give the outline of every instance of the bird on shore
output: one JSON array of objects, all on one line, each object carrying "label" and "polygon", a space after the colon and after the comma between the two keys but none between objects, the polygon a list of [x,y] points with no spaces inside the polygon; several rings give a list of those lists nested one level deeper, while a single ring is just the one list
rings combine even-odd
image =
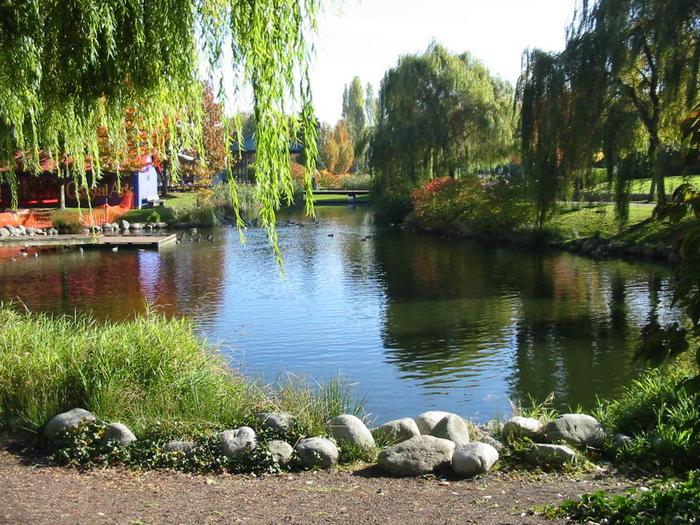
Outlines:
[{"label": "bird on shore", "polygon": [[115,246],[111,248],[111,251],[114,253],[118,252],[118,246]]},{"label": "bird on shore", "polygon": [[84,253],[84,249],[83,248],[79,246],[77,249],[78,253],[81,255],[85,254]]},{"label": "bird on shore", "polygon": [[214,243],[215,237],[212,235],[208,235],[206,239],[210,242]]}]

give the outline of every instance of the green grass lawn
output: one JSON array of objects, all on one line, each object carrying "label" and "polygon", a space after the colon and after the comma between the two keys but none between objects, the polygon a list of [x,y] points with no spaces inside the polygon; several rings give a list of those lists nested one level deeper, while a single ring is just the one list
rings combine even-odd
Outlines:
[{"label": "green grass lawn", "polygon": [[615,218],[614,204],[602,204],[598,205],[562,207],[545,225],[545,229],[557,237],[564,239],[573,239],[597,236],[604,238],[614,238],[627,242],[635,244],[662,242],[668,244],[672,244],[686,228],[688,224],[696,219],[688,218],[677,224],[672,224],[667,221],[657,221],[652,219],[654,204],[630,204],[628,221],[622,227]]},{"label": "green grass lawn", "polygon": [[[678,186],[685,182],[689,182],[695,186],[700,188],[700,175],[693,175],[695,176],[684,177],[680,176],[666,177],[665,184],[667,194],[671,194]],[[651,187],[651,179],[639,179],[631,182],[630,189],[630,193],[637,194],[649,194]],[[606,183],[601,183],[589,189],[588,191],[599,192],[603,192],[612,191],[611,187]]]},{"label": "green grass lawn", "polygon": [[173,192],[164,199],[164,205],[153,208],[135,209],[128,211],[123,218],[128,221],[134,223],[140,223],[149,222],[149,218],[154,212],[158,213],[161,222],[169,222],[174,221],[173,210],[195,206],[197,201],[197,192]]},{"label": "green grass lawn", "polygon": [[343,195],[314,195],[314,203],[322,205],[325,203],[347,202],[350,203],[356,202],[357,203],[369,203],[369,195],[358,195],[355,201],[350,199]]}]

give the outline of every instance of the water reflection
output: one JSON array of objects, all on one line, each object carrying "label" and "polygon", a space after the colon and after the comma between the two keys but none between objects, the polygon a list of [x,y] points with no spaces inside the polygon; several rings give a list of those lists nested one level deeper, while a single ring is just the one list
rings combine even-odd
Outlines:
[{"label": "water reflection", "polygon": [[54,312],[92,311],[100,319],[127,318],[144,309],[147,300],[169,314],[192,316],[203,336],[222,344],[232,364],[268,382],[287,372],[323,379],[339,373],[347,375],[369,399],[369,410],[383,418],[399,417],[438,407],[481,419],[509,412],[509,400],[542,399],[554,391],[559,406],[594,404],[596,396],[608,396],[640,372],[632,356],[641,327],[655,316],[662,322],[675,315],[670,306],[669,274],[662,268],[616,261],[598,262],[565,254],[536,254],[390,230],[376,230],[366,209],[320,208],[317,223],[293,213],[278,232],[285,257],[285,277],[281,278],[263,230],[250,230],[244,247],[233,229],[218,229],[215,242],[185,242],[162,253],[146,251],[42,253],[37,259],[3,251],[0,255],[0,300],[20,299],[31,309]]}]

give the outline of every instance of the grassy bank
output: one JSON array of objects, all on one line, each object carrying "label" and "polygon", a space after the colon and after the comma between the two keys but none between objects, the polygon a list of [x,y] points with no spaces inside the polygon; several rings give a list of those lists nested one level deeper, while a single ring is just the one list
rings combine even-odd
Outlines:
[{"label": "grassy bank", "polygon": [[175,426],[185,435],[201,428],[233,428],[249,421],[259,411],[277,409],[288,410],[296,416],[298,434],[312,435],[325,431],[326,420],[341,413],[358,412],[361,408],[353,401],[351,391],[337,380],[325,385],[312,385],[302,380],[289,381],[275,389],[251,382],[228,367],[219,350],[201,341],[194,333],[192,323],[182,319],[167,319],[154,313],[126,322],[100,324],[87,317],[58,317],[20,312],[3,306],[0,312],[0,421],[8,432],[38,433],[48,420],[58,413],[77,407],[88,409],[104,421],[119,421],[130,427],[137,435],[158,433],[164,427]]},{"label": "grassy bank", "polygon": [[[678,176],[665,177],[665,186],[666,190],[669,195],[681,184],[688,182],[700,188],[700,175],[693,175],[688,177]],[[645,179],[637,179],[630,181],[630,188],[629,192],[633,194],[648,194],[651,189],[651,178]],[[601,182],[584,191],[587,191],[602,193],[611,192],[611,185],[606,182]],[[605,170],[602,170],[604,178]]]}]

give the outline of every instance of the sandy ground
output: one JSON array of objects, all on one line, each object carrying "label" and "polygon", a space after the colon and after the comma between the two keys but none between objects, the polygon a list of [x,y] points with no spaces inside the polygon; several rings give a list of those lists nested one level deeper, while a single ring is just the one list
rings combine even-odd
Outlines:
[{"label": "sandy ground", "polygon": [[0,449],[0,524],[125,524],[129,525],[182,524],[223,524],[236,523],[259,524],[362,524],[369,523],[408,524],[509,524],[564,523],[560,521],[548,521],[530,512],[533,506],[557,502],[599,489],[622,490],[632,485],[629,481],[609,474],[572,476],[493,473],[483,479],[459,481],[434,478],[400,479],[383,477],[375,470],[309,472],[260,476],[244,475],[222,475],[202,476],[163,471],[137,472],[114,468],[85,471],[36,464],[36,459],[27,459]]}]

